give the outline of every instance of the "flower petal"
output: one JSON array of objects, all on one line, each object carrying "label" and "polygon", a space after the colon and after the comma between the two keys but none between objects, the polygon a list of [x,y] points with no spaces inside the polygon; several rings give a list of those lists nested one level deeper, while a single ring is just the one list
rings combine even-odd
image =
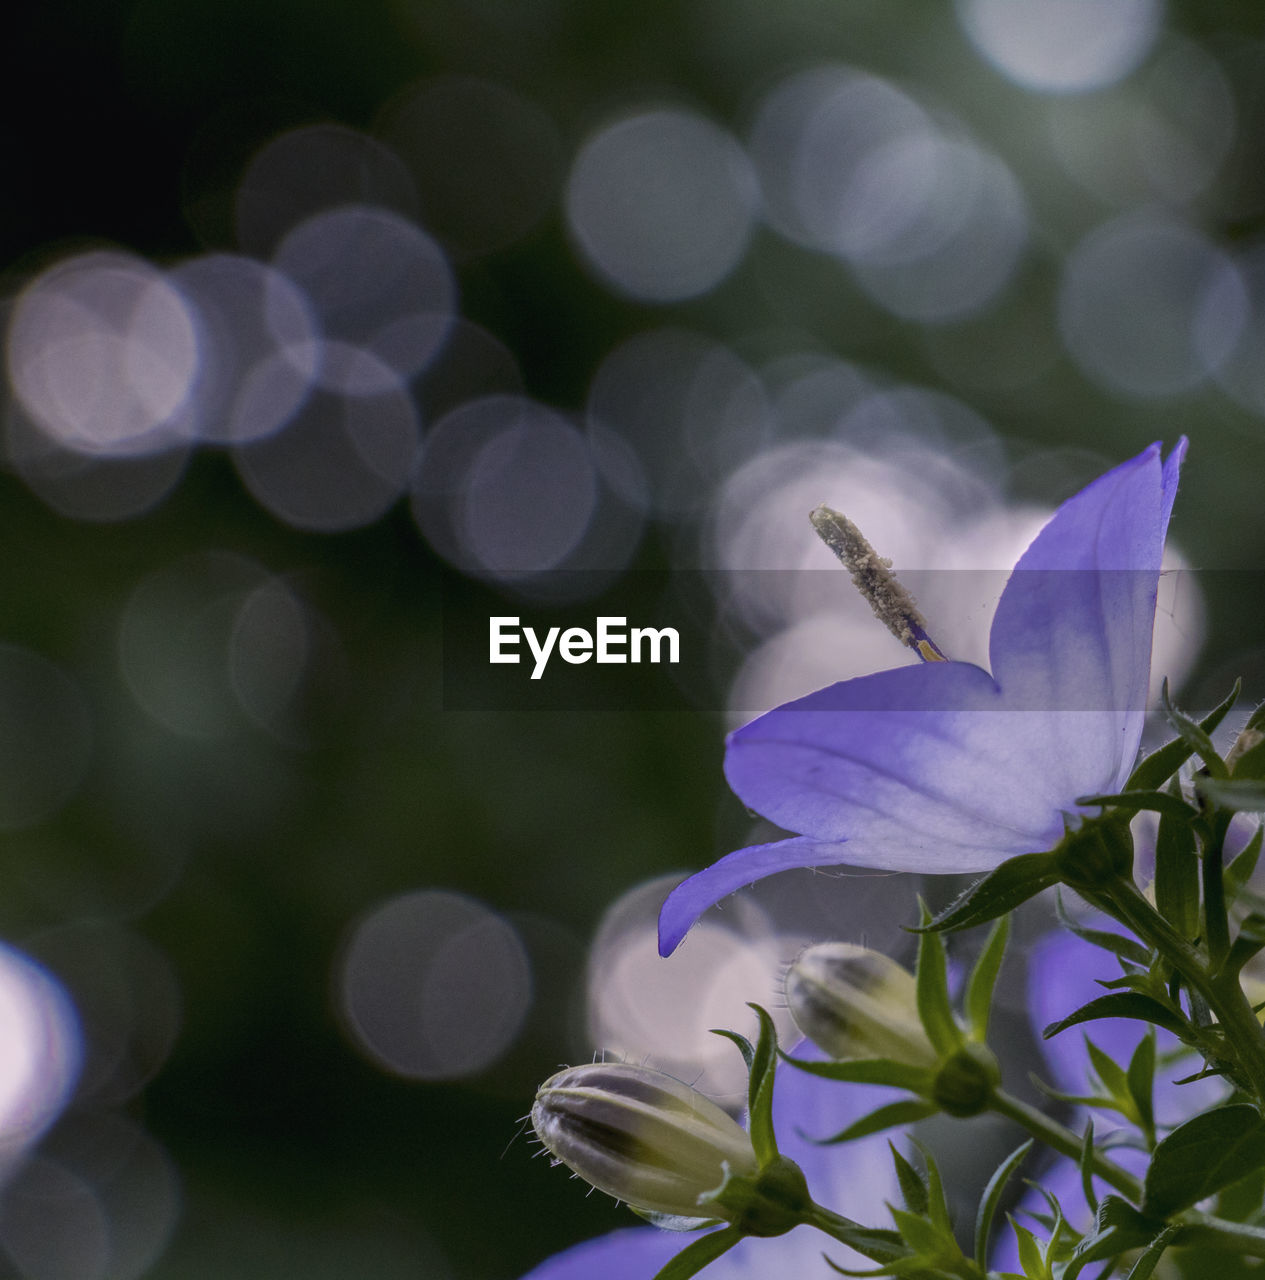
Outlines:
[{"label": "flower petal", "polygon": [[808,838],[800,837],[745,848],[732,853],[684,881],[671,892],[663,903],[659,918],[659,952],[665,957],[671,954],[703,911],[731,893],[769,875],[788,869],[829,865],[849,860],[844,844],[826,844]]},{"label": "flower petal", "polygon": [[1026,752],[1015,763],[1031,775],[1039,771],[1067,803],[1081,793],[1116,790],[1134,763],[1145,715],[1158,581],[1166,529],[1185,441],[1161,469],[1159,444],[1104,475],[1063,504],[1020,559],[1001,597],[990,635],[990,665],[1008,706],[1016,710],[1050,713],[1033,741],[1040,744],[1039,759]]}]

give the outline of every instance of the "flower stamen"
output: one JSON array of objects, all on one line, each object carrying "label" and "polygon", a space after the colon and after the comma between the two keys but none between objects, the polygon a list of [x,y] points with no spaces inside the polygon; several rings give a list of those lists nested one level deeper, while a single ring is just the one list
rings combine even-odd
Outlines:
[{"label": "flower stamen", "polygon": [[947,656],[931,638],[913,597],[891,570],[891,561],[878,555],[853,522],[842,514],[824,505],[819,505],[810,513],[810,520],[817,533],[848,570],[853,583],[870,605],[875,615],[902,644],[911,649],[925,662],[948,661]]}]

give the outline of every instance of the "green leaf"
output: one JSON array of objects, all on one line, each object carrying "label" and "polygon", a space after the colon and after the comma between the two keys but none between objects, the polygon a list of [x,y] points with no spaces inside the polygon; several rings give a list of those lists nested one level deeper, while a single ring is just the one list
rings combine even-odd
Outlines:
[{"label": "green leaf", "polygon": [[1061,893],[1056,896],[1056,912],[1061,925],[1083,941],[1109,952],[1122,959],[1141,966],[1149,966],[1151,957],[1149,950],[1132,938],[1109,931],[1087,928],[1068,914]]},{"label": "green leaf", "polygon": [[748,1125],[751,1139],[758,1161],[762,1167],[778,1156],[772,1117],[772,1106],[775,1071],[778,1057],[777,1033],[770,1015],[758,1004],[749,1004],[759,1019],[760,1033],[749,1068],[749,1110]]},{"label": "green leaf", "polygon": [[1167,1217],[1240,1180],[1265,1165],[1265,1121],[1253,1106],[1233,1103],[1204,1113],[1177,1127],[1157,1144],[1144,1180],[1143,1211],[1159,1218]]},{"label": "green leaf", "polygon": [[1188,1039],[1188,1028],[1185,1018],[1172,1008],[1151,997],[1135,992],[1118,992],[1095,999],[1066,1017],[1047,1026],[1041,1036],[1047,1039],[1072,1026],[1089,1021],[1110,1017],[1120,1017],[1148,1022],[1170,1031],[1183,1040]]},{"label": "green leaf", "polygon": [[1128,1274],[1127,1280],[1149,1280],[1165,1250],[1182,1229],[1181,1224],[1172,1224],[1159,1233],[1151,1242],[1137,1259]]},{"label": "green leaf", "polygon": [[969,977],[965,998],[965,1009],[973,1038],[982,1043],[986,1042],[993,993],[1004,957],[1009,933],[1009,915],[999,919],[990,932]]},{"label": "green leaf", "polygon": [[1255,831],[1245,847],[1236,855],[1225,869],[1223,875],[1227,904],[1233,904],[1254,871],[1258,862],[1265,836],[1265,825],[1258,825]]},{"label": "green leaf", "polygon": [[[1204,766],[1213,777],[1225,779],[1229,776],[1226,765],[1212,742],[1209,732],[1179,709],[1171,702],[1167,679],[1161,685],[1161,707],[1166,717],[1181,739],[1203,762]],[[1236,681],[1235,694],[1236,699],[1240,685]]]},{"label": "green leaf", "polygon": [[696,1240],[659,1270],[653,1280],[687,1280],[726,1252],[744,1238],[742,1233],[737,1227],[730,1226]]},{"label": "green leaf", "polygon": [[953,1240],[953,1227],[940,1173],[932,1152],[912,1138],[912,1140],[922,1156],[926,1171],[928,1195],[928,1213],[931,1221],[946,1239]]},{"label": "green leaf", "polygon": [[1138,1044],[1131,1058],[1126,1077],[1128,1095],[1133,1102],[1140,1123],[1149,1143],[1154,1137],[1154,1111],[1153,1104],[1154,1076],[1156,1064],[1156,1043],[1154,1029],[1149,1029]]},{"label": "green leaf", "polygon": [[1061,1279],[1070,1280],[1088,1263],[1114,1258],[1124,1252],[1149,1245],[1161,1229],[1162,1225],[1149,1220],[1119,1196],[1111,1195],[1104,1198],[1098,1206],[1092,1230],[1079,1243]]},{"label": "green leaf", "polygon": [[809,1074],[844,1083],[876,1084],[908,1089],[918,1094],[930,1094],[934,1087],[935,1072],[931,1069],[914,1066],[895,1060],[877,1058],[828,1062],[799,1059],[782,1054],[783,1060],[790,1065]]},{"label": "green leaf", "polygon": [[[954,1017],[948,990],[947,973],[944,945],[938,934],[933,932],[921,932],[915,974],[917,1010],[923,1027],[932,1045],[940,1055],[948,1055],[961,1046],[964,1037]],[[922,915],[921,925],[925,926],[930,918],[924,903],[920,904]]]},{"label": "green leaf", "polygon": [[1011,1215],[1008,1219],[1016,1237],[1018,1257],[1024,1276],[1032,1280],[1037,1280],[1050,1274],[1043,1251],[1034,1234],[1027,1228],[1022,1225]]},{"label": "green leaf", "polygon": [[1032,1148],[1034,1140],[1028,1139],[1005,1159],[990,1177],[982,1196],[977,1214],[974,1238],[974,1258],[982,1266],[987,1262],[989,1240],[996,1212],[1007,1183]]},{"label": "green leaf", "polygon": [[1221,808],[1237,812],[1265,812],[1265,780],[1241,780],[1212,777],[1201,777],[1196,779],[1196,786],[1201,795]]},{"label": "green leaf", "polygon": [[1191,939],[1198,934],[1199,902],[1199,871],[1195,832],[1188,822],[1162,814],[1159,824],[1156,842],[1154,887],[1157,909],[1184,938]]},{"label": "green leaf", "polygon": [[889,1147],[893,1160],[905,1208],[912,1213],[926,1215],[929,1204],[928,1187],[922,1175],[898,1150],[890,1141]]},{"label": "green leaf", "polygon": [[1223,974],[1236,974],[1265,947],[1265,915],[1260,912],[1251,912],[1243,920],[1220,971]]},{"label": "green leaf", "polygon": [[[1180,737],[1170,742],[1138,763],[1126,784],[1126,790],[1153,790],[1159,788],[1174,775],[1193,753],[1193,748]],[[1198,723],[1205,735],[1209,735],[1215,730],[1237,701],[1241,685],[1239,681],[1226,699]]]},{"label": "green leaf", "polygon": [[953,903],[927,923],[919,926],[915,931],[949,932],[971,927],[998,918],[1059,881],[1060,875],[1056,856],[1051,852],[1021,854],[1005,861],[963,892]]},{"label": "green leaf", "polygon": [[887,1104],[866,1116],[860,1118],[830,1138],[822,1139],[809,1139],[820,1145],[834,1145],[848,1142],[898,1126],[915,1123],[937,1113],[939,1108],[935,1102],[921,1099],[906,1099]]},{"label": "green leaf", "polygon": [[1198,810],[1179,797],[1162,791],[1148,790],[1131,790],[1116,794],[1083,796],[1076,800],[1076,804],[1087,806],[1095,805],[1116,808],[1128,813],[1150,811],[1189,822],[1199,818]]},{"label": "green leaf", "polygon": [[936,1255],[944,1248],[945,1242],[943,1234],[931,1221],[921,1215],[892,1207],[890,1211],[893,1219],[904,1240],[917,1254]]},{"label": "green leaf", "polygon": [[1094,1126],[1091,1118],[1087,1123],[1083,1137],[1079,1161],[1081,1184],[1086,1202],[1092,1211],[1097,1212],[1099,1201],[1093,1186],[1093,1162],[1096,1151],[1094,1144]]},{"label": "green leaf", "polygon": [[1084,1042],[1095,1074],[1109,1095],[1115,1100],[1125,1100],[1128,1096],[1128,1084],[1125,1070],[1098,1047],[1089,1037],[1085,1035]]}]

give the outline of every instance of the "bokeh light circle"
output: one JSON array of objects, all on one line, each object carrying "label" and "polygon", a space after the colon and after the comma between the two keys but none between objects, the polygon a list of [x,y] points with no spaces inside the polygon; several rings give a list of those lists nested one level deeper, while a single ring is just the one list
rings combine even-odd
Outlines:
[{"label": "bokeh light circle", "polygon": [[453,321],[457,295],[455,279],[444,252],[434,240],[413,223],[388,210],[365,206],[345,206],[313,216],[290,231],[278,246],[272,261],[309,299],[326,340],[317,365],[317,379],[324,388],[354,395],[378,395],[415,376],[435,358]]},{"label": "bokeh light circle", "polygon": [[588,262],[605,281],[635,298],[662,303],[696,296],[716,287],[736,266],[745,252],[754,225],[756,185],[749,161],[737,141],[717,125],[690,111],[665,108],[628,116],[591,135],[576,156],[567,183],[565,202],[570,230]]},{"label": "bokeh light circle", "polygon": [[1250,311],[1246,285],[1233,261],[1198,231],[1178,223],[1146,215],[1129,215],[1095,229],[1076,246],[1065,265],[1059,301],[1060,328],[1068,350],[1085,373],[1111,391],[1129,398],[1148,399],[1170,396],[1193,389],[1232,354]]},{"label": "bokeh light circle", "polygon": [[289,130],[272,139],[252,157],[239,182],[234,205],[238,243],[244,252],[266,258],[294,227],[313,216],[345,206],[374,206],[409,218],[416,213],[416,195],[410,175],[400,158],[384,143],[343,125],[320,123]]},{"label": "bokeh light circle", "polygon": [[[648,502],[656,515],[680,517],[700,506],[713,486],[758,450],[768,438],[772,423],[766,394],[756,375],[732,350],[710,338],[688,330],[662,328],[635,335],[614,348],[599,365],[590,384],[586,413],[596,457],[609,483],[630,503]],[[638,465],[629,466],[630,453]]]},{"label": "bokeh light circle", "polygon": [[397,896],[372,909],[352,926],[335,977],[339,1006],[353,1041],[369,1058],[388,1071],[414,1079],[455,1079],[477,1074],[498,1059],[518,1036],[532,999],[533,979],[527,951],[513,926],[493,910],[465,894],[440,890],[424,890]]},{"label": "bokeh light circle", "polygon": [[183,419],[198,373],[199,352],[194,319],[184,297],[161,272],[143,260],[117,252],[93,252],[58,262],[27,285],[14,304],[7,335],[7,366],[13,389],[22,408],[57,445],[91,455],[124,456],[150,453],[184,443],[188,431]]},{"label": "bokeh light circle", "polygon": [[77,1013],[63,986],[35,961],[13,948],[0,943],[0,1178],[4,1175],[14,1158],[38,1138],[67,1103],[79,1075],[82,1057],[81,1029]]},{"label": "bokeh light circle", "polygon": [[389,390],[345,396],[317,390],[284,429],[269,437],[234,448],[234,462],[248,490],[263,507],[290,526],[314,532],[339,532],[368,525],[382,516],[407,491],[420,450],[420,426],[415,403],[405,390],[394,383],[392,371],[365,350],[346,350],[345,369],[361,369],[364,381],[389,386]]},{"label": "bokeh light circle", "polygon": [[213,254],[191,259],[174,268],[170,277],[187,298],[194,315],[201,359],[193,404],[193,432],[203,440],[216,443],[243,442],[272,434],[298,410],[312,387],[320,365],[319,329],[309,301],[283,273],[251,258],[232,254]]},{"label": "bokeh light circle", "polygon": [[1010,0],[956,0],[958,19],[975,48],[1002,74],[1026,90],[1051,93],[1077,93],[1104,88],[1124,78],[1136,68],[1148,54],[1160,30],[1163,13],[1162,0],[1040,0],[1040,4]]},{"label": "bokeh light circle", "polygon": [[452,563],[471,572],[511,576],[563,567],[583,541],[599,503],[598,479],[586,439],[553,409],[521,396],[495,395],[472,400],[448,413],[431,428],[413,491],[413,512],[421,530],[434,548]]}]

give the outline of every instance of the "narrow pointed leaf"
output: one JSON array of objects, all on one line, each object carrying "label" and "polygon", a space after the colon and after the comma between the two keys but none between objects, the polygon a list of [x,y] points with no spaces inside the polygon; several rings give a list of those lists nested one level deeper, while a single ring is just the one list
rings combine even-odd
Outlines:
[{"label": "narrow pointed leaf", "polygon": [[925,1165],[928,1194],[928,1212],[932,1222],[944,1236],[951,1239],[953,1235],[953,1227],[941,1176],[933,1153],[915,1139],[911,1139],[921,1154]]},{"label": "narrow pointed leaf", "polygon": [[1066,1017],[1047,1026],[1042,1032],[1042,1037],[1047,1039],[1074,1025],[1103,1018],[1118,1017],[1144,1021],[1161,1027],[1184,1039],[1189,1036],[1185,1017],[1151,997],[1135,992],[1118,992],[1095,999]]},{"label": "narrow pointed leaf", "polygon": [[1154,1109],[1153,1100],[1156,1059],[1156,1043],[1154,1031],[1149,1029],[1138,1044],[1131,1058],[1126,1077],[1128,1093],[1136,1108],[1143,1129],[1150,1140],[1154,1132]]},{"label": "narrow pointed leaf", "polygon": [[1083,1138],[1079,1160],[1079,1165],[1082,1189],[1087,1204],[1093,1212],[1097,1213],[1099,1202],[1093,1184],[1093,1162],[1096,1151],[1094,1144],[1094,1126],[1091,1118],[1087,1123]]},{"label": "narrow pointed leaf", "polygon": [[1144,1211],[1161,1218],[1186,1208],[1245,1177],[1265,1165],[1265,1121],[1254,1107],[1235,1103],[1206,1112],[1177,1127],[1157,1144],[1144,1180]]},{"label": "narrow pointed leaf", "polygon": [[1070,932],[1084,941],[1101,949],[1106,950],[1122,959],[1141,966],[1150,966],[1150,951],[1133,938],[1105,930],[1092,929],[1082,924],[1067,913],[1061,894],[1056,897],[1056,911],[1061,925]]},{"label": "narrow pointed leaf", "polygon": [[1087,1035],[1084,1042],[1094,1072],[1109,1094],[1117,1100],[1124,1100],[1128,1095],[1128,1084],[1125,1070],[1098,1047]]},{"label": "narrow pointed leaf", "polygon": [[1199,902],[1199,867],[1194,830],[1188,822],[1162,814],[1159,824],[1156,842],[1154,887],[1157,907],[1160,912],[1184,938],[1194,938],[1198,932]]},{"label": "narrow pointed leaf", "polygon": [[1097,1209],[1092,1230],[1079,1243],[1063,1275],[1063,1280],[1071,1280],[1082,1268],[1090,1263],[1114,1258],[1127,1251],[1148,1246],[1162,1228],[1163,1223],[1157,1223],[1147,1218],[1121,1197],[1113,1195],[1103,1198]]},{"label": "narrow pointed leaf", "polygon": [[748,1124],[751,1140],[759,1163],[763,1166],[778,1156],[772,1116],[774,1079],[778,1056],[777,1034],[771,1016],[760,1005],[750,1004],[759,1019],[760,1032],[749,1069],[749,1113]]},{"label": "narrow pointed leaf", "polygon": [[1227,903],[1232,905],[1257,866],[1265,836],[1265,825],[1258,826],[1245,847],[1233,859],[1223,873],[1225,892]]},{"label": "narrow pointed leaf", "polygon": [[1237,812],[1265,812],[1265,780],[1242,780],[1213,777],[1205,777],[1197,779],[1197,787],[1201,794],[1221,808]]},{"label": "narrow pointed leaf", "polygon": [[988,1245],[996,1212],[1007,1183],[1034,1145],[1034,1139],[1028,1139],[1005,1159],[991,1176],[981,1198],[976,1220],[974,1239],[974,1259],[982,1265],[986,1262],[988,1255]]},{"label": "narrow pointed leaf", "polygon": [[732,1226],[695,1240],[656,1273],[654,1280],[688,1280],[743,1239],[742,1231]]},{"label": "narrow pointed leaf", "polygon": [[1190,822],[1200,816],[1195,808],[1179,797],[1162,791],[1148,790],[1133,790],[1109,795],[1091,795],[1078,798],[1077,804],[1088,806],[1095,805],[1115,808],[1127,813],[1148,811]]},{"label": "narrow pointed leaf", "polygon": [[965,1009],[973,1038],[982,1043],[986,1041],[993,993],[1004,957],[1009,933],[1009,916],[1003,916],[993,927],[971,972],[965,998]]},{"label": "narrow pointed leaf", "polygon": [[[923,932],[920,936],[915,974],[917,1007],[920,1020],[929,1040],[938,1053],[946,1056],[962,1045],[963,1037],[954,1017],[948,990],[946,959],[943,942],[936,932]],[[922,925],[927,925],[929,918],[924,905]]]},{"label": "narrow pointed leaf", "polygon": [[934,1086],[934,1071],[889,1059],[864,1059],[833,1062],[829,1061],[802,1060],[782,1054],[783,1060],[792,1066],[809,1074],[845,1083],[876,1084],[908,1089],[913,1093],[928,1094]]},{"label": "narrow pointed leaf", "polygon": [[889,1147],[893,1160],[905,1208],[912,1213],[926,1215],[929,1204],[928,1187],[921,1174],[898,1150],[895,1145],[889,1142]]},{"label": "narrow pointed leaf", "polygon": [[1021,854],[1006,860],[966,890],[951,905],[915,931],[950,932],[974,926],[998,918],[1060,880],[1056,857],[1048,852]]},{"label": "narrow pointed leaf", "polygon": [[[1228,778],[1228,771],[1210,736],[1209,732],[1171,703],[1167,679],[1161,687],[1161,706],[1166,717],[1181,739],[1202,760],[1205,767],[1214,778]],[[1239,687],[1236,682],[1236,698]]]},{"label": "narrow pointed leaf", "polygon": [[1166,1248],[1171,1244],[1182,1229],[1181,1224],[1172,1224],[1159,1233],[1139,1256],[1127,1276],[1127,1280],[1149,1280]]},{"label": "narrow pointed leaf", "polygon": [[[1178,737],[1142,760],[1136,767],[1126,783],[1126,790],[1142,789],[1151,790],[1159,788],[1180,769],[1193,753],[1193,749],[1183,738]],[[1238,699],[1241,683],[1237,681],[1235,686],[1228,697],[1198,723],[1205,735],[1210,735],[1219,725]]]},{"label": "narrow pointed leaf", "polygon": [[833,1136],[825,1139],[808,1139],[820,1145],[833,1145],[845,1143],[902,1125],[915,1123],[937,1113],[939,1109],[934,1102],[918,1099],[908,1099],[890,1103],[857,1120]]}]

